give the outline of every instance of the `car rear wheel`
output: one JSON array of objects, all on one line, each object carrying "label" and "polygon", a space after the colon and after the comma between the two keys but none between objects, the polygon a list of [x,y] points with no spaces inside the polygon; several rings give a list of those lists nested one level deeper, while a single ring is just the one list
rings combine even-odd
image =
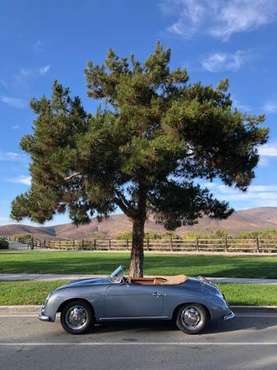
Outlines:
[{"label": "car rear wheel", "polygon": [[201,332],[205,327],[207,323],[208,319],[207,311],[202,305],[196,304],[189,304],[182,306],[179,310],[177,314],[176,324],[179,329],[188,334],[197,334]]},{"label": "car rear wheel", "polygon": [[87,332],[92,325],[94,321],[92,309],[90,305],[86,301],[76,300],[68,303],[62,308],[61,315],[61,323],[65,331],[71,334],[82,334]]}]

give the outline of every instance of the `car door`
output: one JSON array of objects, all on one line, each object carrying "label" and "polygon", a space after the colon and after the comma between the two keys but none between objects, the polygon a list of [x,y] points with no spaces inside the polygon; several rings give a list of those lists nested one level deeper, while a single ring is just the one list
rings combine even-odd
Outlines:
[{"label": "car door", "polygon": [[105,298],[105,318],[137,318],[164,317],[165,305],[165,290],[162,286],[122,283],[118,284],[112,284],[106,289]]}]

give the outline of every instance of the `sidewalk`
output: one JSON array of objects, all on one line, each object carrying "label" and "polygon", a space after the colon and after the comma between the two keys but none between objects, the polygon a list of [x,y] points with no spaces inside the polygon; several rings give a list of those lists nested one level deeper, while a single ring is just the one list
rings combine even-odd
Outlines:
[{"label": "sidewalk", "polygon": [[[43,281],[64,280],[74,280],[92,278],[97,278],[105,276],[105,275],[71,274],[29,274],[21,273],[19,274],[0,274],[0,281],[24,281],[28,280],[35,281]],[[277,279],[273,279],[239,278],[215,277],[208,277],[206,278],[215,283],[241,284],[258,284],[277,285]]]}]

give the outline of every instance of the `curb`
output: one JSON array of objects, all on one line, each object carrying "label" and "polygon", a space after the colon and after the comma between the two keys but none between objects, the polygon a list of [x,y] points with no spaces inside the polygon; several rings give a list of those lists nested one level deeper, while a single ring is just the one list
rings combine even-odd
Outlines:
[{"label": "curb", "polygon": [[[11,315],[22,314],[38,314],[38,313],[40,309],[41,305],[12,305],[8,306],[0,306],[0,315],[7,314]],[[277,315],[277,306],[249,306],[233,305],[235,306],[230,306],[232,310],[236,313],[242,313],[246,312],[257,313],[276,313]]]}]

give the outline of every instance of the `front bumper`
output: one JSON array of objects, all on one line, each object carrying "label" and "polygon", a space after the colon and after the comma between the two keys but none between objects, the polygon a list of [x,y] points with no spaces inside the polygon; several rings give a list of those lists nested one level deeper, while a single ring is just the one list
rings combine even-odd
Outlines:
[{"label": "front bumper", "polygon": [[43,321],[51,322],[56,321],[54,320],[49,316],[45,313],[45,306],[44,304],[41,308],[40,312],[38,316],[38,319],[42,321]]},{"label": "front bumper", "polygon": [[47,316],[41,313],[40,313],[38,317],[39,320],[44,321],[51,321],[51,319]]},{"label": "front bumper", "polygon": [[235,318],[235,316],[234,312],[231,311],[231,312],[224,316],[223,318],[225,321]]}]

